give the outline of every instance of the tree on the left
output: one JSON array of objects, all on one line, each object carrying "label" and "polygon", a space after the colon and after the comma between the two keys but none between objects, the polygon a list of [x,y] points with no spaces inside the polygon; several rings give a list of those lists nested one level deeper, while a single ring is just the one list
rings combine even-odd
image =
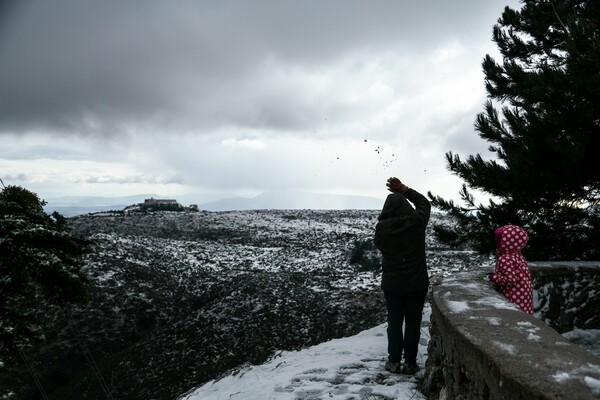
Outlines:
[{"label": "tree on the left", "polygon": [[20,353],[44,339],[44,327],[39,318],[40,309],[47,305],[63,306],[67,304],[85,302],[89,295],[87,279],[82,271],[83,257],[90,249],[90,241],[71,235],[66,218],[56,212],[49,215],[43,209],[45,203],[34,193],[19,186],[5,186],[0,192],[0,371],[12,368]]}]

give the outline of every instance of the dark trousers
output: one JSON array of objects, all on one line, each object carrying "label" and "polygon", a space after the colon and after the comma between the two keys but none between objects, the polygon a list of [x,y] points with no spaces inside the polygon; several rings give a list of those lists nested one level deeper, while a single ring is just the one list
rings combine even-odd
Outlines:
[{"label": "dark trousers", "polygon": [[[406,364],[415,364],[418,351],[418,346],[420,338],[420,327],[425,298],[427,293],[427,289],[421,291],[408,293],[397,293],[385,292],[385,297],[387,309],[387,319],[388,325],[387,329],[389,361],[394,362],[400,362],[404,351],[404,359]],[[403,333],[403,326],[405,323],[405,328]]]}]

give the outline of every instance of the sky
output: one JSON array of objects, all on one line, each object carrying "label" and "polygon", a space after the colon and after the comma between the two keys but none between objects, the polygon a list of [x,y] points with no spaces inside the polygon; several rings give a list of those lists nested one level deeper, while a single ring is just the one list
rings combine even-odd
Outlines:
[{"label": "sky", "polygon": [[20,185],[45,198],[65,196],[120,196],[148,193],[171,197],[192,193],[204,196],[224,194],[251,197],[267,191],[293,189],[320,193],[385,197],[385,180],[393,175],[417,190],[457,199],[461,181],[447,170],[444,155],[448,150],[463,156],[476,153],[489,157],[488,144],[479,137],[472,126],[486,99],[481,62],[487,53],[499,59],[491,31],[505,7],[520,8],[518,0],[396,1],[338,0],[319,1],[269,0],[245,1],[91,0],[3,0],[0,6],[0,177],[5,185]]}]

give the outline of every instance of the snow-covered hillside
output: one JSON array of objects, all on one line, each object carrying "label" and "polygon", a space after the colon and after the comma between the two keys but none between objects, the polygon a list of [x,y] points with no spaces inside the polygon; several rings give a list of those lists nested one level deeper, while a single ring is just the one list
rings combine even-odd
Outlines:
[{"label": "snow-covered hillside", "polygon": [[[391,399],[410,399],[417,400],[426,398],[418,391],[417,382],[424,372],[423,368],[414,376],[393,374],[385,371],[384,366],[387,354],[386,324],[382,324],[350,337],[332,340],[299,351],[285,352],[278,352],[266,363],[255,366],[247,365],[219,380],[213,380],[180,398],[180,400],[223,400],[227,399],[260,400],[331,399],[335,400],[360,399],[380,400]],[[431,310],[427,306],[424,311],[417,363],[424,367],[429,336],[428,328]]]},{"label": "snow-covered hillside", "polygon": [[[385,305],[379,288],[380,276],[379,255],[371,243],[378,211],[366,210],[273,210],[259,211],[136,214],[116,216],[81,216],[70,220],[74,232],[95,240],[94,251],[87,257],[85,271],[91,280],[92,298],[88,305],[67,310],[47,309],[39,316],[53,322],[56,327],[45,346],[29,354],[47,392],[54,398],[75,398],[104,399],[107,390],[116,398],[172,399],[246,363],[261,364],[278,351],[303,349],[332,339],[350,336],[379,325],[385,321]],[[489,259],[479,257],[471,252],[447,248],[436,243],[430,234],[428,256],[432,278],[491,263]],[[22,398],[35,398],[37,391],[24,369],[11,375],[24,389]],[[90,355],[97,368],[89,368]],[[440,216],[433,215],[433,222],[440,222]]]}]

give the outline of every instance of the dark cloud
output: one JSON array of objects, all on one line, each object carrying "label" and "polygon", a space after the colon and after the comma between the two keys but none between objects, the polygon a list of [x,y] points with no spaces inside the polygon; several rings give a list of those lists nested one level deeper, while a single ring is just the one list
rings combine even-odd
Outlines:
[{"label": "dark cloud", "polygon": [[177,174],[173,175],[164,176],[142,175],[116,176],[111,175],[91,176],[82,181],[85,183],[92,184],[178,184],[183,183],[183,177]]},{"label": "dark cloud", "polygon": [[295,1],[289,0],[249,1],[185,1],[149,0],[144,2],[108,0],[32,0],[25,2],[6,2],[0,11],[0,133],[50,132],[108,136],[154,129],[164,131],[209,131],[223,125],[258,127],[283,131],[308,127],[319,113],[318,105],[301,95],[302,88],[281,88],[269,79],[269,63],[310,73],[349,54],[362,53],[366,59],[372,54],[389,51],[409,54],[417,49],[422,52],[445,41],[466,39],[475,33],[488,32],[502,10],[501,2],[463,1],[457,2],[373,1]]},{"label": "dark cloud", "polygon": [[19,174],[7,174],[3,176],[2,177],[3,181],[7,181],[7,185],[11,182],[25,182],[31,179],[30,178],[27,174],[21,173],[17,173]]}]

